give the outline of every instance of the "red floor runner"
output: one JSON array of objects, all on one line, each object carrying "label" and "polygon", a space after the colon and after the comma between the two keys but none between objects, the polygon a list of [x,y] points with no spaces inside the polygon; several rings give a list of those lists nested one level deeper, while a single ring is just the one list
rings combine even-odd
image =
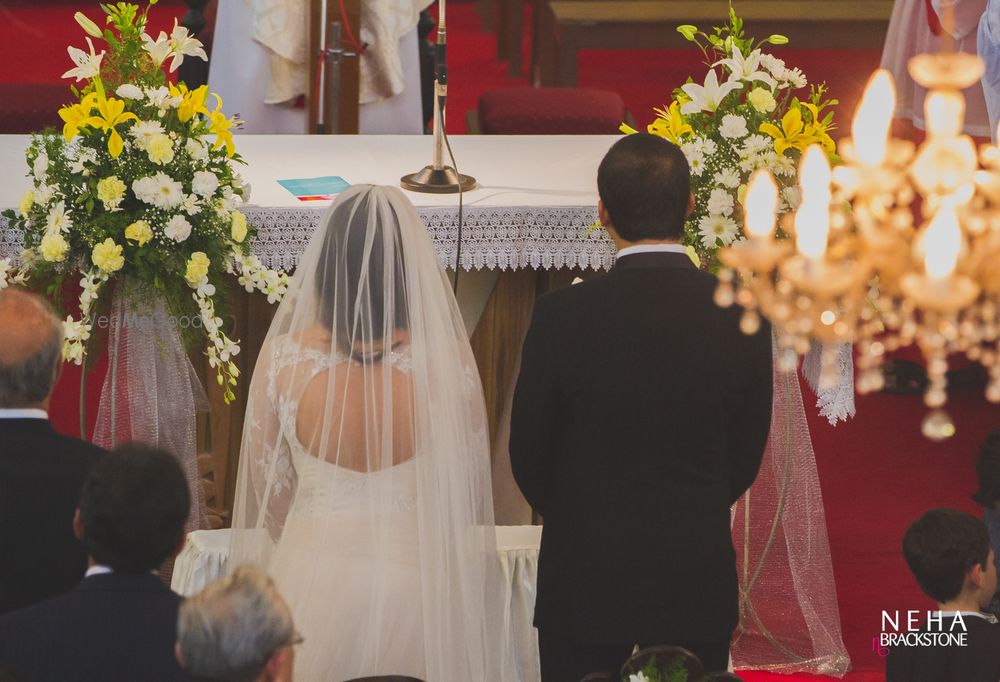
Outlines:
[{"label": "red floor runner", "polygon": [[[974,486],[972,462],[979,444],[988,431],[1000,426],[1000,410],[973,392],[951,397],[949,408],[959,429],[956,437],[943,444],[930,443],[919,434],[919,422],[925,412],[919,397],[880,395],[858,397],[858,417],[833,429],[807,405],[822,484],[845,641],[855,667],[845,680],[856,682],[883,680],[883,661],[871,650],[871,638],[879,632],[881,610],[925,609],[929,604],[910,577],[898,547],[905,527],[925,510],[935,506],[952,506],[976,512],[968,497]],[[65,44],[82,44],[81,33],[72,18],[72,12],[83,8],[96,17],[95,4],[81,2],[4,4],[0,9],[0,82],[56,82],[68,65]],[[652,106],[660,106],[689,75],[701,76],[705,71],[695,50],[651,50],[647,51],[584,51],[580,58],[580,85],[618,91],[640,125],[649,121]],[[482,32],[471,3],[452,1],[449,6],[451,78],[448,129],[457,134],[465,131],[465,112],[475,107],[480,93],[491,88],[525,84],[527,78],[509,78],[506,64],[495,62],[496,37]],[[878,50],[811,51],[775,48],[774,54],[799,67],[813,80],[826,80],[833,96],[841,99],[840,131],[847,131],[856,100],[879,57]],[[57,391],[52,420],[66,433],[78,432],[78,370],[66,369]],[[154,30],[168,27],[183,8],[179,0],[163,0],[154,10]],[[822,678],[743,673],[749,682],[771,682]],[[94,376],[88,386],[91,407],[95,404],[101,378]]]}]

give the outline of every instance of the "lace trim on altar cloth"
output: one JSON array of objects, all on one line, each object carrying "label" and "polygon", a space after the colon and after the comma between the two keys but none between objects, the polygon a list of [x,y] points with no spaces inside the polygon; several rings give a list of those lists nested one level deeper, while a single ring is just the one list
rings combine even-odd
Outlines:
[{"label": "lace trim on altar cloth", "polygon": [[[816,405],[819,409],[820,415],[826,418],[834,426],[840,421],[845,421],[856,414],[854,387],[854,366],[851,346],[847,344],[839,344],[833,347],[814,344],[803,360],[802,373],[817,397]],[[835,380],[828,383],[822,380],[822,358],[824,351],[835,355]]]},{"label": "lace trim on altar cloth", "polygon": [[[609,269],[614,261],[616,251],[613,242],[601,231],[588,232],[587,228],[596,221],[596,207],[467,207],[463,208],[463,224],[461,257],[463,269],[547,269],[574,268]],[[249,222],[258,227],[258,235],[252,246],[253,251],[268,268],[294,269],[325,212],[325,207],[266,208],[248,206],[243,210]],[[417,208],[429,233],[441,267],[454,267],[457,248],[458,208]],[[0,258],[19,258],[22,242],[19,234],[10,227],[6,218],[0,217]]]}]

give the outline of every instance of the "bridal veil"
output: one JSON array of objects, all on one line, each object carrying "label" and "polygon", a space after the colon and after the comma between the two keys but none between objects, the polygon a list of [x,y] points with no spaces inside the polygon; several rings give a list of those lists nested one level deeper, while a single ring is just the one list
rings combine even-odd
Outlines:
[{"label": "bridal veil", "polygon": [[275,578],[305,639],[296,661],[297,679],[334,681],[375,674],[403,674],[440,682],[496,679],[497,638],[487,631],[497,612],[487,603],[495,546],[487,422],[478,372],[458,309],[417,212],[399,189],[354,185],[332,205],[307,248],[267,335],[252,379],[239,466],[230,566],[251,562],[264,565]]}]

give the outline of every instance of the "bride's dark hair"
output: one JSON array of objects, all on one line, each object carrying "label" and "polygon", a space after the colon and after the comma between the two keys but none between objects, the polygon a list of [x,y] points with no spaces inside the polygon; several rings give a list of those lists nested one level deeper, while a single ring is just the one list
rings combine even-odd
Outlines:
[{"label": "bride's dark hair", "polygon": [[[383,349],[360,350],[354,345],[358,340],[366,345],[385,340],[393,331],[408,329],[408,322],[403,255],[401,251],[399,218],[389,202],[384,202],[385,210],[371,204],[375,199],[375,188],[371,187],[338,204],[327,221],[322,253],[314,276],[319,306],[319,320],[324,327],[336,333],[336,341],[340,351],[368,361],[379,360]],[[377,212],[370,247],[365,247],[371,211]],[[387,328],[386,312],[391,305],[391,317]],[[384,224],[383,217],[391,216],[390,224]],[[391,289],[386,292],[386,279],[391,283]],[[366,337],[370,328],[371,338]]]}]

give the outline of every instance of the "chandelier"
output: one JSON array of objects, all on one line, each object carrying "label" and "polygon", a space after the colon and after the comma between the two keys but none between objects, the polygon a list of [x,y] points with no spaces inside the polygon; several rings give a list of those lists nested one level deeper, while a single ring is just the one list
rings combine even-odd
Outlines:
[{"label": "chandelier", "polygon": [[[923,419],[922,432],[932,440],[952,436],[955,425],[945,411],[948,359],[956,352],[988,368],[987,399],[1000,403],[1000,150],[991,144],[976,149],[971,138],[962,134],[965,104],[961,90],[979,82],[985,66],[975,55],[947,51],[913,57],[908,67],[913,79],[929,90],[925,102],[927,138],[918,148],[911,142],[892,138],[889,131],[895,103],[893,79],[884,69],[874,72],[854,118],[851,138],[839,141],[838,150],[845,163],[832,169],[819,146],[807,148],[798,170],[802,201],[796,210],[777,219],[778,190],[767,170],[758,171],[749,183],[744,202],[746,238],[723,250],[716,302],[724,307],[736,302],[745,308],[740,327],[748,334],[757,330],[761,313],[774,323],[781,368],[792,369],[814,340],[825,344],[821,382],[830,382],[836,370],[832,349],[838,342],[857,345],[857,390],[862,393],[883,388],[882,360],[889,352],[916,343],[927,362],[928,385],[923,400],[932,411]],[[775,239],[778,225],[790,240]]]}]

